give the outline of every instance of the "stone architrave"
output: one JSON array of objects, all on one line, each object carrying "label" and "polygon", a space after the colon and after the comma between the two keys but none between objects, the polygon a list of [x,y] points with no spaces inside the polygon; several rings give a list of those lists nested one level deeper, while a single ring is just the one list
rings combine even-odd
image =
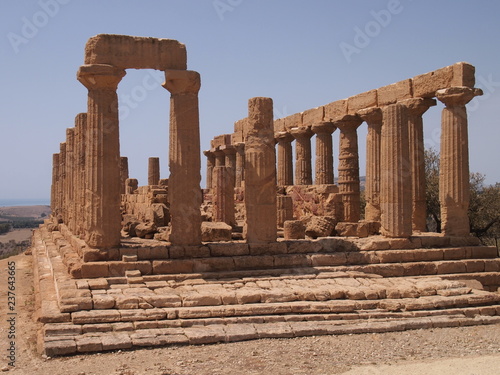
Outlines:
[{"label": "stone architrave", "polygon": [[293,157],[292,146],[291,142],[295,139],[290,133],[282,131],[275,133],[275,139],[277,142],[277,182],[278,186],[286,186],[293,185]]},{"label": "stone architrave", "polygon": [[121,194],[125,194],[125,183],[126,181],[129,177],[128,158],[122,156],[120,159],[120,168],[121,188]]},{"label": "stone architrave", "polygon": [[233,173],[230,167],[214,167],[213,176],[213,221],[218,222],[223,222],[229,225],[234,226],[236,222],[235,217],[234,188],[232,181],[232,175]]},{"label": "stone architrave", "polygon": [[381,148],[381,193],[380,197],[381,213],[381,234],[390,237],[402,238],[411,236],[412,232],[412,198],[410,166],[408,136],[408,111],[406,106],[396,103],[384,107],[382,111],[383,117]]},{"label": "stone architrave", "polygon": [[103,249],[116,247],[120,245],[121,216],[120,207],[120,160],[119,131],[117,86],[125,74],[125,70],[109,65],[99,64],[81,66],[78,72],[78,79],[88,90],[86,169],[85,230],[85,241],[89,246]]},{"label": "stone architrave", "polygon": [[215,165],[215,155],[210,150],[206,150],[202,153],[206,156],[207,160],[206,179],[206,188],[208,189],[212,189],[213,187],[213,169]]},{"label": "stone architrave", "polygon": [[150,157],[148,160],[148,185],[158,185],[159,179],[160,181],[160,161],[158,157]]},{"label": "stone architrave", "polygon": [[87,113],[79,113],[75,118],[75,129],[77,129],[76,148],[76,160],[77,168],[76,187],[77,197],[75,200],[77,203],[76,230],[76,234],[80,235],[84,234],[85,228],[85,194],[86,180],[85,176],[86,150],[87,148],[86,144],[87,130]]},{"label": "stone architrave", "polygon": [[201,213],[200,208],[202,201],[202,197],[200,184],[201,178],[200,136],[199,121],[198,93],[201,85],[200,74],[194,71],[172,70],[165,70],[166,81],[163,85],[171,94],[170,105],[170,126],[169,167],[170,172],[169,183],[169,193],[171,224],[170,242],[175,245],[196,245],[201,244]]},{"label": "stone architrave", "polygon": [[382,117],[382,110],[376,106],[371,108],[363,109],[356,113],[367,123],[368,131],[366,141],[366,172],[365,195],[366,206],[365,207],[365,220],[380,222],[381,218],[380,207],[380,165]]},{"label": "stone architrave", "polygon": [[342,195],[342,199],[344,207],[344,222],[358,222],[360,219],[360,190],[358,145],[357,128],[361,125],[362,120],[359,116],[353,115],[346,115],[343,117],[334,121],[334,125],[340,130],[338,178],[339,191]]},{"label": "stone architrave", "polygon": [[66,131],[66,187],[65,191],[66,211],[66,223],[69,230],[73,232],[74,230],[74,217],[75,209],[74,190],[75,192],[74,183],[75,172],[74,161],[75,137],[75,128],[67,128]]},{"label": "stone architrave", "polygon": [[423,122],[422,115],[432,106],[436,106],[436,100],[429,98],[413,98],[399,102],[408,107],[408,124],[409,152],[412,183],[412,227],[413,231],[422,232],[426,232],[426,193],[425,170],[425,154],[423,128]]},{"label": "stone architrave", "polygon": [[59,204],[58,200],[59,194],[58,188],[59,190],[59,153],[54,153],[52,161],[52,174],[51,197],[51,209],[53,217],[56,217],[59,209]]},{"label": "stone architrave", "polygon": [[66,142],[60,143],[59,162],[60,162],[59,167],[59,171],[60,175],[59,180],[59,197],[58,199],[60,208],[59,206],[58,220],[65,222],[66,218],[66,195],[65,191],[66,187]]},{"label": "stone architrave", "polygon": [[332,133],[337,129],[332,122],[320,122],[312,125],[311,129],[316,135],[316,148],[315,183],[316,185],[329,184],[334,184],[333,159],[333,154]]},{"label": "stone architrave", "polygon": [[225,161],[224,165],[229,168],[227,172],[230,174],[230,180],[232,181],[233,187],[234,188],[236,184],[235,178],[236,168],[236,150],[235,146],[231,145],[222,145],[221,147],[220,145],[220,150],[224,153]]},{"label": "stone architrave", "polygon": [[308,127],[301,127],[291,128],[289,131],[291,135],[295,138],[296,142],[295,181],[295,185],[311,185],[312,183],[311,149],[311,144],[310,139],[313,134],[309,125]]},{"label": "stone architrave", "polygon": [[277,237],[276,168],[276,160],[273,121],[273,103],[271,98],[256,97],[249,100],[249,113],[245,138],[245,198],[246,220],[244,227],[244,237],[248,243],[268,243],[276,241]]},{"label": "stone architrave", "polygon": [[235,187],[242,187],[244,179],[245,159],[245,144],[243,143],[238,143],[235,145],[236,149],[236,157],[235,180]]},{"label": "stone architrave", "polygon": [[465,105],[476,96],[482,95],[482,90],[465,87],[452,87],[447,89],[437,90],[436,95],[437,99],[444,103],[445,107],[442,112],[439,191],[442,224],[441,228],[443,233],[448,236],[467,236],[470,232],[468,213],[470,194],[469,175],[468,140],[468,128],[467,113]]}]

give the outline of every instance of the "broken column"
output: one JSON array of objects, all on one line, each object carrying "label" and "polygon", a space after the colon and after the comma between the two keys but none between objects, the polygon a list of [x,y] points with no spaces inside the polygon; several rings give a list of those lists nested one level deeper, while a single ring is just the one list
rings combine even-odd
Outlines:
[{"label": "broken column", "polygon": [[213,221],[218,222],[223,222],[231,226],[234,226],[236,222],[235,217],[234,188],[232,180],[232,172],[229,167],[222,166],[220,167],[215,167],[213,173]]},{"label": "broken column", "polygon": [[296,140],[295,185],[311,185],[312,183],[311,151],[311,144],[310,139],[313,134],[310,127],[298,127],[290,129],[290,133]]},{"label": "broken column", "polygon": [[410,170],[412,181],[412,227],[413,231],[418,231],[422,232],[426,231],[426,220],[427,216],[426,209],[426,192],[425,169],[425,154],[422,115],[432,106],[436,105],[435,99],[413,98],[400,102],[408,107],[408,127]]},{"label": "broken column", "polygon": [[358,144],[357,129],[362,122],[360,117],[353,115],[346,115],[340,119],[334,121],[334,125],[340,130],[339,155],[338,178],[339,191],[342,195],[342,199],[344,207],[344,222],[358,222],[360,219],[360,189]]},{"label": "broken column", "polygon": [[213,169],[215,165],[215,155],[209,150],[205,150],[207,151],[203,151],[203,152],[207,159],[206,176],[206,188],[208,189],[212,189],[213,185]]},{"label": "broken column", "polygon": [[119,137],[118,102],[116,91],[118,84],[125,74],[125,70],[108,64],[82,65],[78,72],[78,79],[88,90],[87,133],[86,171],[86,193],[85,206],[86,228],[85,240],[89,246],[99,248],[112,248],[120,245],[121,216],[120,207],[120,160]]},{"label": "broken column", "polygon": [[278,186],[284,186],[293,185],[293,163],[292,142],[294,138],[290,133],[286,132],[278,132],[274,135],[277,142],[277,182]]},{"label": "broken column", "polygon": [[482,95],[482,90],[465,87],[452,87],[436,91],[436,97],[447,106],[442,110],[439,192],[441,211],[442,231],[445,235],[454,236],[465,236],[470,234],[470,228],[468,214],[469,201],[470,197],[468,148],[468,128],[467,113],[465,105],[477,95]]},{"label": "broken column", "polygon": [[148,185],[158,185],[159,179],[160,181],[160,161],[158,157],[150,157],[148,160]]},{"label": "broken column", "polygon": [[412,233],[412,199],[410,165],[409,155],[408,132],[408,111],[405,105],[397,103],[383,108],[382,112],[383,116],[382,136],[381,145],[381,193],[380,197],[381,213],[381,233],[386,236],[391,237],[409,237]]},{"label": "broken column", "polygon": [[170,243],[177,245],[196,245],[201,243],[201,214],[200,209],[202,198],[200,183],[201,177],[200,172],[201,168],[199,118],[198,95],[201,83],[200,76],[196,71],[173,70],[165,70],[166,82],[162,85],[171,93],[170,106],[170,126],[169,167],[170,172],[169,183],[169,194],[171,221]]},{"label": "broken column", "polygon": [[366,203],[365,210],[365,220],[380,222],[380,167],[381,139],[382,113],[381,109],[377,107],[370,107],[372,108],[363,109],[357,112],[361,119],[367,123],[368,131],[366,141],[366,169],[365,198]]},{"label": "broken column", "polygon": [[249,243],[267,243],[276,241],[277,235],[276,174],[276,161],[273,122],[273,103],[271,98],[256,97],[249,100],[249,113],[245,138],[245,197],[246,219],[244,227],[244,236]]},{"label": "broken column", "polygon": [[333,156],[332,133],[337,129],[332,122],[321,122],[312,125],[311,131],[316,134],[316,148],[315,183],[316,185],[329,184],[334,184],[333,161]]},{"label": "broken column", "polygon": [[281,228],[283,227],[285,221],[293,220],[293,201],[291,196],[281,195],[277,195],[277,226]]},{"label": "broken column", "polygon": [[121,194],[125,194],[125,183],[126,181],[129,177],[128,158],[126,157],[121,157],[120,160],[120,174]]}]

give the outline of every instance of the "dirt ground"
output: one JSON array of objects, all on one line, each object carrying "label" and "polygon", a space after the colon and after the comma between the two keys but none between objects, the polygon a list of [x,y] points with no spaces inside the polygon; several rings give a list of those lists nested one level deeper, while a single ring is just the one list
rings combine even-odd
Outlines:
[{"label": "dirt ground", "polygon": [[[57,358],[43,358],[36,353],[36,325],[33,321],[34,302],[32,282],[31,257],[22,254],[0,261],[0,369],[7,374],[95,375],[99,374],[114,375],[169,375],[262,374],[284,375],[297,374],[348,374],[352,375],[373,374],[425,374],[482,375],[497,374],[500,367],[500,325],[458,328],[451,328],[376,334],[313,337],[290,339],[269,339],[235,343],[200,346],[187,346],[137,350]],[[8,322],[7,281],[8,262],[15,262],[16,314],[15,367],[8,367]]]},{"label": "dirt ground", "polygon": [[0,242],[3,243],[7,243],[12,240],[17,241],[15,242],[20,242],[31,239],[32,230],[34,230],[30,228],[26,228],[24,229],[14,229],[8,232],[9,233],[1,234],[0,237]]}]

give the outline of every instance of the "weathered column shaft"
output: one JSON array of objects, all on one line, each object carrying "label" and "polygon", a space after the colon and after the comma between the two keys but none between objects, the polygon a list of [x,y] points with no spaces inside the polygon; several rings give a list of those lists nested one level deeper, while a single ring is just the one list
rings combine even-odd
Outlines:
[{"label": "weathered column shaft", "polygon": [[158,157],[150,157],[148,160],[148,185],[158,185],[160,178],[160,161]]},{"label": "weathered column shaft", "polygon": [[238,143],[236,146],[236,158],[235,179],[235,187],[241,187],[244,180],[245,158],[245,144],[243,143]]},{"label": "weathered column shaft", "polygon": [[221,166],[225,166],[225,157],[224,153],[220,148],[220,146],[214,149],[213,152],[215,156],[215,166],[217,167]]},{"label": "weathered column shaft", "polygon": [[118,102],[116,91],[117,85],[125,74],[124,70],[108,65],[83,65],[78,72],[78,79],[89,89],[88,98],[87,125],[86,176],[86,229],[85,240],[89,246],[99,248],[112,248],[120,245],[121,216],[120,209],[120,158],[119,135]]},{"label": "weathered column shaft", "polygon": [[286,186],[293,185],[293,159],[292,142],[294,138],[289,133],[285,132],[280,132],[274,135],[277,142],[277,182],[278,186]]},{"label": "weathered column shaft", "polygon": [[230,167],[215,167],[213,173],[213,181],[214,185],[213,194],[213,220],[216,222],[224,222],[229,225],[233,226],[236,223],[235,218],[234,187],[232,183],[232,171]]},{"label": "weathered column shaft", "polygon": [[67,226],[70,231],[74,230],[73,226],[74,222],[74,155],[74,147],[75,145],[74,128],[67,128],[66,131],[66,187],[65,192],[66,212],[66,216],[65,220]]},{"label": "weathered column shaft", "polygon": [[171,229],[170,240],[173,245],[196,245],[201,244],[201,214],[200,209],[202,198],[200,183],[201,179],[200,138],[198,96],[201,83],[199,73],[192,71],[168,70],[165,72],[166,80],[163,86],[171,93],[170,106],[170,132],[169,165],[170,174],[169,181],[169,194],[171,221]]},{"label": "weathered column shaft", "polygon": [[62,142],[64,143],[60,143],[59,162],[60,162],[59,169],[60,176],[59,181],[59,214],[57,218],[65,222],[66,218],[66,186],[66,142]]},{"label": "weathered column shaft", "polygon": [[469,179],[468,130],[467,114],[465,105],[475,96],[482,95],[482,90],[463,87],[453,87],[448,89],[438,90],[436,94],[437,98],[446,105],[442,112],[441,135],[440,168],[439,193],[441,209],[442,232],[446,235],[455,236],[464,236],[469,235],[470,231],[468,212],[470,193]]},{"label": "weathered column shaft", "polygon": [[138,186],[138,180],[133,178],[128,178],[125,182],[125,194],[134,194],[134,191],[137,190]]},{"label": "weathered column shaft", "polygon": [[121,194],[125,194],[125,183],[129,176],[128,159],[129,158],[121,156],[123,157],[120,157],[120,166]]},{"label": "weathered column shaft", "polygon": [[76,162],[77,166],[76,191],[77,196],[75,200],[77,202],[76,225],[75,234],[80,235],[84,234],[86,226],[85,223],[86,219],[85,202],[86,178],[85,175],[86,151],[87,147],[86,143],[87,131],[87,113],[79,113],[75,119],[75,129],[77,129],[76,148]]},{"label": "weathered column shaft", "polygon": [[244,230],[244,236],[249,243],[265,243],[277,241],[276,174],[276,160],[273,123],[273,100],[269,98],[256,97],[249,100],[249,114],[247,123],[248,127],[245,137],[245,197],[246,219]]},{"label": "weathered column shaft", "polygon": [[357,129],[362,122],[361,118],[351,115],[347,115],[333,123],[340,130],[339,153],[338,180],[339,190],[342,195],[342,199],[344,207],[344,222],[358,222],[360,219],[360,189],[358,144]]},{"label": "weathered column shaft", "polygon": [[291,196],[279,195],[277,198],[277,225],[282,228],[284,226],[284,222],[289,220],[293,220],[293,201]]},{"label": "weathered column shaft", "polygon": [[224,165],[229,168],[230,178],[234,188],[236,183],[235,179],[236,169],[236,148],[232,145],[225,145],[221,146],[221,148],[222,152],[223,150],[225,160]]},{"label": "weathered column shaft", "polygon": [[382,113],[381,109],[377,107],[363,109],[357,113],[367,124],[368,128],[368,132],[366,140],[366,172],[365,195],[366,206],[365,207],[365,220],[380,222],[381,218],[380,205],[380,169],[381,139]]},{"label": "weathered column shaft", "polygon": [[329,184],[334,184],[333,159],[333,149],[332,134],[336,128],[331,122],[321,122],[313,125],[311,129],[316,135],[316,153],[315,176],[315,185]]},{"label": "weathered column shaft", "polygon": [[213,169],[215,166],[215,155],[209,150],[207,150],[203,152],[207,159],[206,172],[206,188],[208,189],[212,189],[213,187]]},{"label": "weathered column shaft", "polygon": [[295,178],[295,185],[312,185],[311,146],[310,138],[311,138],[313,134],[310,127],[301,127],[299,128],[293,128],[289,131],[296,140],[296,145],[295,143],[296,151]]},{"label": "weathered column shaft", "polygon": [[58,192],[59,186],[59,153],[54,153],[52,161],[52,173],[51,196],[51,209],[53,217],[57,216],[56,214],[59,209],[59,204],[58,200],[59,196],[59,190]]},{"label": "weathered column shaft", "polygon": [[408,132],[408,112],[406,106],[399,104],[393,104],[383,108],[383,119],[381,149],[381,194],[380,198],[381,212],[381,233],[389,237],[409,237],[412,233],[412,199],[410,165],[409,155]]}]

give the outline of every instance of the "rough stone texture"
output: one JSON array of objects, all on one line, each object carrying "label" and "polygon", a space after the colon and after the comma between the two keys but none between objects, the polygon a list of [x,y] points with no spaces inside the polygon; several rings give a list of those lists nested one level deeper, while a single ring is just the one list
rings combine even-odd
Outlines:
[{"label": "rough stone texture", "polygon": [[205,150],[207,151],[203,151],[203,152],[207,159],[206,180],[206,188],[208,189],[212,189],[213,187],[213,169],[215,165],[215,157],[214,153],[209,150]]},{"label": "rough stone texture", "polygon": [[316,135],[316,154],[315,177],[315,185],[329,184],[334,184],[333,161],[333,156],[332,133],[337,129],[332,122],[320,122],[312,125],[311,129]]},{"label": "rough stone texture", "polygon": [[296,149],[295,170],[295,185],[311,185],[312,183],[311,149],[311,143],[310,139],[313,134],[309,126],[307,127],[303,127],[291,128],[289,131],[296,141],[295,145]]},{"label": "rough stone texture", "polygon": [[335,217],[337,221],[342,221],[344,216],[343,210],[342,197],[337,186],[335,185],[312,185],[308,186],[288,186],[286,189],[286,195],[291,197],[293,201],[293,217],[297,219],[302,219],[312,215],[317,216],[331,216]]},{"label": "rough stone texture", "polygon": [[89,246],[100,248],[110,248],[119,246],[120,242],[120,161],[119,142],[117,85],[125,74],[124,70],[108,65],[83,65],[78,72],[78,80],[89,89],[88,98],[86,168],[86,193],[85,206],[86,216],[85,240]]},{"label": "rough stone texture", "polygon": [[244,236],[249,243],[276,242],[277,235],[276,178],[276,162],[273,125],[273,99],[257,97],[249,100],[249,107],[248,126],[245,141],[245,197],[246,219],[244,230]]},{"label": "rough stone texture", "polygon": [[77,205],[76,218],[76,232],[75,234],[83,236],[85,232],[86,222],[85,200],[86,188],[86,166],[87,134],[87,113],[79,113],[75,118],[75,128],[77,133],[76,142],[76,162],[77,174],[75,182],[77,190],[76,191],[76,201]]},{"label": "rough stone texture", "polygon": [[126,187],[125,192],[125,194],[134,194],[138,187],[138,181],[139,180],[135,179],[128,178],[125,182]]},{"label": "rough stone texture", "polygon": [[283,225],[284,229],[284,236],[285,240],[298,239],[304,239],[305,237],[305,232],[306,228],[304,224],[301,220],[287,220],[289,221],[285,221]]},{"label": "rough stone texture", "polygon": [[233,169],[226,166],[213,167],[213,221],[218,222],[223,222],[231,226],[236,225],[235,214],[234,189],[233,178]]},{"label": "rough stone texture", "polygon": [[245,144],[243,142],[235,144],[236,150],[236,156],[235,179],[235,188],[239,188],[243,186],[243,182],[245,178],[244,176],[245,164]]},{"label": "rough stone texture", "polygon": [[312,238],[322,237],[326,237],[332,235],[334,229],[337,223],[334,217],[324,216],[313,216],[308,222],[306,227],[305,234]]},{"label": "rough stone texture", "polygon": [[380,195],[382,234],[391,237],[408,237],[412,234],[411,215],[412,210],[411,197],[411,181],[408,138],[408,110],[404,105],[398,104],[394,104],[388,106],[383,109],[383,119],[381,149],[381,195]]},{"label": "rough stone texture", "polygon": [[224,153],[225,162],[224,164],[228,169],[229,177],[233,190],[236,185],[236,180],[235,182],[236,174],[236,147],[230,144],[225,144],[227,145],[220,146],[220,150]]},{"label": "rough stone texture", "polygon": [[418,97],[431,98],[435,96],[437,90],[443,89],[454,86],[465,86],[473,89],[475,82],[475,67],[465,62],[460,62],[453,65],[449,66],[430,72],[412,78],[413,86],[413,93],[414,97]]},{"label": "rough stone texture", "polygon": [[85,64],[106,64],[125,69],[129,68],[165,70],[170,69],[187,69],[187,58],[185,45],[175,40],[120,35],[100,34],[89,39],[85,48]]},{"label": "rough stone texture", "polygon": [[275,138],[277,141],[277,182],[278,186],[287,186],[293,184],[293,161],[292,142],[294,138],[290,133],[283,131],[275,134]]},{"label": "rough stone texture", "polygon": [[402,100],[412,98],[413,90],[412,82],[411,78],[406,80],[401,81],[377,89],[377,98],[378,106],[381,107],[385,105],[392,104]]},{"label": "rough stone texture", "polygon": [[371,221],[380,221],[380,169],[381,139],[382,113],[381,109],[376,107],[359,110],[357,113],[368,125],[368,132],[366,140],[366,174],[365,197],[366,204],[365,209],[365,219]]},{"label": "rough stone texture", "polygon": [[347,98],[347,104],[348,114],[355,115],[359,110],[372,107],[377,107],[378,102],[377,99],[377,90],[372,90]]},{"label": "rough stone texture", "polygon": [[203,222],[201,227],[202,231],[202,241],[206,242],[229,241],[231,240],[232,230],[231,226],[223,222]]},{"label": "rough stone texture", "polygon": [[440,166],[440,177],[439,190],[441,209],[442,230],[445,235],[456,236],[466,236],[470,230],[467,212],[469,205],[469,174],[467,114],[465,105],[477,95],[481,95],[482,91],[464,87],[453,87],[436,91],[437,98],[446,105],[442,112]]},{"label": "rough stone texture", "polygon": [[201,215],[200,210],[202,194],[200,185],[201,175],[200,144],[199,125],[198,92],[200,88],[200,77],[199,73],[192,71],[167,70],[164,87],[171,92],[170,109],[170,130],[169,163],[170,174],[169,181],[169,193],[171,221],[172,230],[170,236],[170,240],[173,244],[186,245],[195,245],[201,243]]},{"label": "rough stone texture", "polygon": [[76,209],[75,204],[75,171],[76,173],[75,164],[75,128],[67,128],[66,131],[66,160],[65,164],[66,168],[66,182],[65,197],[66,205],[65,222],[68,227],[71,231],[75,231],[75,213]]},{"label": "rough stone texture", "polygon": [[293,201],[292,197],[283,195],[277,195],[277,227],[283,227],[284,222],[289,220],[293,220]]},{"label": "rough stone texture", "polygon": [[360,117],[351,115],[347,115],[333,122],[340,131],[339,159],[338,174],[339,172],[338,183],[344,206],[344,216],[343,221],[350,222],[356,222],[360,220],[360,192],[359,169],[358,140],[357,133],[357,129],[362,122]]},{"label": "rough stone texture", "polygon": [[157,157],[150,157],[148,160],[148,185],[158,185],[160,178],[160,159]]},{"label": "rough stone texture", "polygon": [[129,177],[128,159],[129,158],[121,156],[123,157],[120,157],[120,176],[121,194],[125,194],[126,190],[126,181]]}]

